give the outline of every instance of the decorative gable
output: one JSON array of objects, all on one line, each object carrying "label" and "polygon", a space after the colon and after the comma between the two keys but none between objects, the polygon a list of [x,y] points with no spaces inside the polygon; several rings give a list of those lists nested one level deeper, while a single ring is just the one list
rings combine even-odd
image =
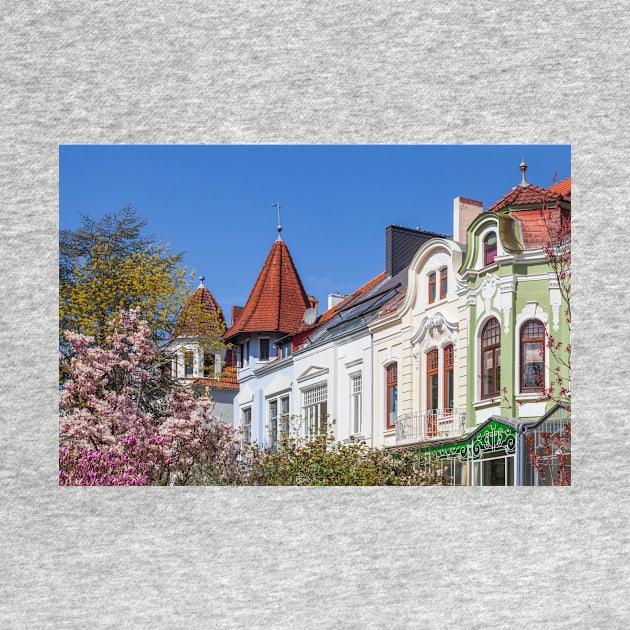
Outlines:
[{"label": "decorative gable", "polygon": [[298,383],[324,376],[330,372],[328,368],[320,366],[311,366],[301,374],[297,378]]}]

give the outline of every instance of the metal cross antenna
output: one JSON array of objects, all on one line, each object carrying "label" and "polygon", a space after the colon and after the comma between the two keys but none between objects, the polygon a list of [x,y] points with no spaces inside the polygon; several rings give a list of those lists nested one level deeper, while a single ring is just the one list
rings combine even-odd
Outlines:
[{"label": "metal cross antenna", "polygon": [[278,240],[282,240],[281,235],[282,228],[280,218],[280,211],[281,207],[280,202],[276,202],[275,204],[271,204],[271,207],[276,207],[278,212],[278,223],[277,227],[278,235]]}]

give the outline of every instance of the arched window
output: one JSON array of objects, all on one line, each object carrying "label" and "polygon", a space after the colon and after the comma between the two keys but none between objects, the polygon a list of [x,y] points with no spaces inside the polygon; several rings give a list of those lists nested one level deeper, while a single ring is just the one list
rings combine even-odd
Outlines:
[{"label": "arched window", "polygon": [[452,409],[454,405],[454,381],[453,377],[454,363],[454,349],[452,343],[444,348],[443,352],[444,364],[443,368],[444,372],[444,408],[448,410]]},{"label": "arched window", "polygon": [[386,409],[386,428],[395,428],[396,423],[398,403],[397,380],[397,363],[392,363],[386,367],[386,398],[387,402]]},{"label": "arched window", "polygon": [[522,392],[532,392],[539,391],[544,387],[545,335],[544,324],[538,320],[529,320],[521,327],[520,348],[520,373],[521,377],[520,382]]},{"label": "arched window", "polygon": [[447,295],[448,281],[448,275],[447,268],[445,267],[440,270],[440,299],[445,299]]},{"label": "arched window", "polygon": [[487,322],[482,331],[481,338],[481,358],[482,398],[490,398],[498,395],[500,391],[500,324],[496,318],[492,318]]},{"label": "arched window", "polygon": [[434,271],[428,275],[428,302],[431,303],[435,302],[436,298],[436,272]]},{"label": "arched window", "polygon": [[484,238],[484,266],[491,264],[494,260],[497,254],[497,237],[495,232],[491,232]]}]

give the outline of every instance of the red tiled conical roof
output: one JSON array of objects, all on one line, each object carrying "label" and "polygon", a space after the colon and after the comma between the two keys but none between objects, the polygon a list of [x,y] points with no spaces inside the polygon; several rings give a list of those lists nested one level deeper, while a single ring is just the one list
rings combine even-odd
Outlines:
[{"label": "red tiled conical roof", "polygon": [[260,272],[245,306],[236,321],[226,333],[223,339],[228,340],[243,332],[269,332],[294,333],[301,323],[305,310],[311,306],[286,244],[280,239],[274,243]]},{"label": "red tiled conical roof", "polygon": [[[210,330],[203,330],[204,326],[221,324],[225,324],[225,320],[223,314],[219,305],[208,289],[201,285],[193,292],[180,312],[177,322],[173,332],[173,337],[186,336],[195,336],[201,334],[213,334],[218,331]],[[211,317],[205,322],[200,322],[201,313],[216,314],[216,317]]]},{"label": "red tiled conical roof", "polygon": [[537,204],[553,201],[553,202],[564,199],[562,194],[551,189],[544,189],[529,183],[527,186],[517,186],[509,193],[505,195],[493,205],[488,208],[488,212],[496,212],[509,206]]}]

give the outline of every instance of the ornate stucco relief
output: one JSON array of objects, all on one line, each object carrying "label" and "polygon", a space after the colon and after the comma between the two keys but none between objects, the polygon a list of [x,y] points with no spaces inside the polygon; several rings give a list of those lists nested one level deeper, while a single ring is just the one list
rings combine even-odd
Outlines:
[{"label": "ornate stucco relief", "polygon": [[519,330],[521,326],[526,320],[533,319],[537,319],[541,321],[546,325],[548,321],[548,314],[539,306],[537,302],[532,301],[527,303],[521,312],[516,316],[516,329]]},{"label": "ornate stucco relief", "polygon": [[490,314],[493,306],[493,299],[497,292],[498,278],[492,274],[487,274],[484,278],[480,286],[479,293],[483,301],[483,312],[486,316]]},{"label": "ornate stucco relief", "polygon": [[421,344],[424,352],[432,348],[441,348],[452,343],[454,344],[457,339],[458,323],[449,321],[439,312],[423,319],[417,332],[411,340],[414,345],[414,359],[416,359],[416,353],[419,354],[419,348]]},{"label": "ornate stucco relief", "polygon": [[557,279],[554,274],[550,274],[549,281],[549,289],[550,303],[552,310],[553,323],[552,321],[553,330],[558,330],[559,326],[560,310],[562,298]]},{"label": "ornate stucco relief", "polygon": [[427,262],[424,266],[423,270],[424,276],[432,271],[436,271],[444,267],[449,265],[450,257],[444,252],[436,252],[428,258]]}]

